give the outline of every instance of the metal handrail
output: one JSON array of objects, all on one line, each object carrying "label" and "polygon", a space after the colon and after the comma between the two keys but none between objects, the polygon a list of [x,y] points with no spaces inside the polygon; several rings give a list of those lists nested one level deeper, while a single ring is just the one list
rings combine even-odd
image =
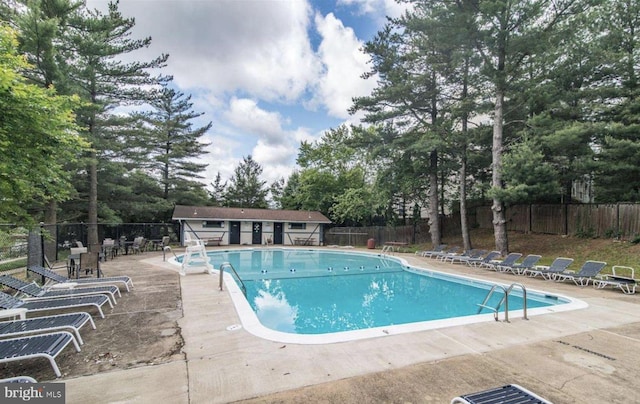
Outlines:
[{"label": "metal handrail", "polygon": [[[519,283],[513,283],[507,288],[498,284],[493,285],[484,300],[483,303],[479,304],[478,315],[483,308],[485,308],[494,311],[494,319],[498,322],[498,316],[499,310],[503,302],[505,303],[505,322],[509,322],[508,314],[509,316],[508,299],[509,294],[516,285],[521,288],[523,292],[523,318],[528,321],[527,312],[527,294],[526,289],[524,285]],[[502,289],[504,293],[503,297],[496,306],[495,308],[486,305],[497,287]]]},{"label": "metal handrail", "polygon": [[241,290],[242,290],[245,297],[247,296],[247,292],[246,287],[244,283],[237,273],[235,269],[232,264],[228,262],[225,262],[220,265],[219,271],[220,275],[219,280],[219,290],[222,291],[223,289],[223,279],[224,267],[229,267],[235,275],[236,279],[240,282]]}]

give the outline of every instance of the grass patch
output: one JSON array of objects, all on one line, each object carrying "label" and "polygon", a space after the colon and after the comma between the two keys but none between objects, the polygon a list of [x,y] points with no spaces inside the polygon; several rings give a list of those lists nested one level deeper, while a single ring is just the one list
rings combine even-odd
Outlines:
[{"label": "grass patch", "polygon": [[19,268],[25,268],[27,265],[27,257],[19,259],[5,262],[0,262],[0,272],[11,270]]}]

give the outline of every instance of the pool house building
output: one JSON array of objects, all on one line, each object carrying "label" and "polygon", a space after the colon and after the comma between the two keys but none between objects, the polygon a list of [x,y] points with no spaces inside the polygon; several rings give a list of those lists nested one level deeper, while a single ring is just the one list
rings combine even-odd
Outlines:
[{"label": "pool house building", "polygon": [[323,245],[323,226],[332,222],[320,212],[304,210],[287,210],[193,206],[175,205],[172,219],[180,223],[181,240],[198,239],[205,240],[209,246],[217,245]]}]

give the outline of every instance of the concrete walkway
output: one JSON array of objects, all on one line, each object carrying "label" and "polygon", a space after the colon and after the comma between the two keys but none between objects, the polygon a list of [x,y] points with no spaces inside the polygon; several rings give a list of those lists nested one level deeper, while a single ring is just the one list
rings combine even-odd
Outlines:
[{"label": "concrete walkway", "polygon": [[[427,259],[408,254],[400,254],[413,265],[504,282],[522,282],[529,288],[545,290],[582,299],[590,305],[587,309],[535,316],[528,321],[512,317],[511,323],[489,322],[326,345],[295,345],[263,340],[236,326],[240,323],[228,291],[218,292],[218,277],[205,274],[191,274],[180,278],[184,317],[179,320],[186,360],[65,380],[68,403],[224,403],[243,400],[259,402],[384,402],[447,403],[456,395],[511,383],[518,383],[555,403],[633,403],[640,392],[640,301],[638,295],[627,296],[618,291],[585,288],[475,269],[458,265],[439,264]],[[147,264],[152,264],[160,271],[179,271],[157,255],[143,258]]]}]

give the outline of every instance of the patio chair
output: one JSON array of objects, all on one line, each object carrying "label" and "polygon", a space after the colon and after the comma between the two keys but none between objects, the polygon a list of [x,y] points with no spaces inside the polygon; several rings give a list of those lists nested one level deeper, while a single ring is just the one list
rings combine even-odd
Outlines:
[{"label": "patio chair", "polygon": [[[619,288],[624,294],[634,294],[636,289],[637,283],[638,282],[635,278],[635,268],[624,266],[616,266],[618,265],[612,267],[612,275],[605,275],[600,278],[593,279],[593,284],[595,288],[604,288],[611,285],[614,288]],[[621,274],[624,270],[625,275]]]},{"label": "patio chair", "polygon": [[480,404],[497,403],[524,404],[552,404],[551,402],[516,384],[511,384],[499,387],[479,392],[459,396],[452,399],[451,404],[461,403],[462,404]]},{"label": "patio chair", "polygon": [[483,257],[473,258],[468,258],[459,262],[470,266],[479,267],[488,264],[502,255],[499,251],[491,251]]},{"label": "patio chair", "polygon": [[144,237],[135,237],[132,246],[132,250],[133,254],[142,253],[144,250],[145,241]]},{"label": "patio chair", "polygon": [[491,270],[498,271],[498,266],[508,266],[513,265],[516,261],[522,257],[522,253],[510,253],[501,261],[497,261],[491,260],[488,262],[483,262],[478,265],[482,268],[485,268]]},{"label": "patio chair", "polygon": [[0,322],[0,337],[4,338],[30,334],[38,334],[56,331],[67,331],[72,332],[80,345],[84,343],[79,331],[88,322],[95,331],[96,327],[91,315],[85,312],[78,312],[76,313],[62,314],[49,316],[37,317],[22,320],[4,321]]},{"label": "patio chair", "polygon": [[89,285],[106,285],[111,284],[115,285],[120,284],[125,287],[127,291],[130,291],[130,286],[132,289],[133,285],[131,278],[127,276],[104,277],[98,278],[91,278],[71,279],[63,276],[55,272],[39,266],[30,266],[27,270],[43,277],[43,284],[45,279],[58,283],[74,283],[82,287]]},{"label": "patio chair", "polygon": [[74,288],[75,284],[68,284],[69,288],[55,287],[51,289],[42,288],[34,282],[30,283],[21,280],[8,275],[0,275],[0,284],[16,291],[28,297],[41,298],[41,297],[52,298],[80,296],[95,295],[105,295],[109,297],[112,304],[116,304],[115,294],[121,295],[118,287],[113,285],[109,285],[81,288]]},{"label": "patio chair", "polygon": [[30,312],[44,311],[66,309],[77,309],[83,307],[95,307],[103,319],[104,315],[102,308],[103,305],[110,302],[108,297],[101,295],[51,299],[39,298],[28,300],[20,299],[0,291],[0,308],[11,309],[23,308]]},{"label": "patio chair", "polygon": [[525,270],[533,268],[538,262],[541,258],[541,255],[529,254],[519,263],[514,263],[511,265],[500,265],[496,267],[496,270],[500,272],[510,272],[517,275],[523,274]]},{"label": "patio chair", "polygon": [[529,269],[524,270],[524,274],[530,277],[536,277],[539,275],[544,279],[548,280],[552,280],[554,275],[561,272],[565,271],[567,267],[573,263],[574,259],[572,258],[558,257],[552,262],[550,266],[535,266]]},{"label": "patio chair", "polygon": [[578,272],[565,271],[554,274],[553,279],[557,282],[562,282],[568,280],[572,281],[579,286],[587,286],[590,281],[597,278],[602,270],[606,266],[606,262],[592,261],[586,261],[582,266]]},{"label": "patio chair", "polygon": [[0,340],[0,363],[3,363],[43,357],[48,359],[57,377],[61,377],[61,373],[55,359],[66,346],[73,342],[76,352],[80,352],[80,347],[71,333],[62,331],[54,333]]}]

